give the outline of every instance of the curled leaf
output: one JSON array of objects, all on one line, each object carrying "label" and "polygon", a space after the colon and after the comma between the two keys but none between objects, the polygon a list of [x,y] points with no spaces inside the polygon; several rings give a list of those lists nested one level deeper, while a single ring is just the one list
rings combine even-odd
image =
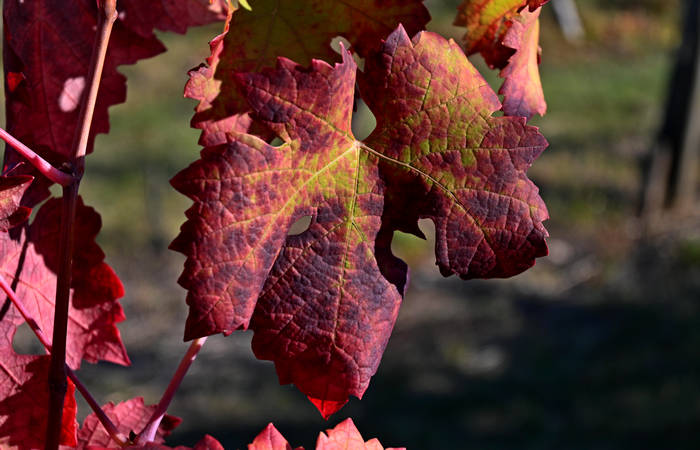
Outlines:
[{"label": "curled leaf", "polygon": [[500,76],[505,79],[499,91],[504,97],[503,110],[506,116],[521,116],[529,119],[536,113],[544,116],[547,107],[544,97],[538,66],[540,58],[539,35],[539,20],[540,8],[533,12],[523,11],[513,24],[504,39],[504,45],[516,50],[506,67],[501,71]]}]

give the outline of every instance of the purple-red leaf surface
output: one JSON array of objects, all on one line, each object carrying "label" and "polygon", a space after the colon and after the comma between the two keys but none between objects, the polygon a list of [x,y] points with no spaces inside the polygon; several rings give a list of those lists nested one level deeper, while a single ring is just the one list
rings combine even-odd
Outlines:
[{"label": "purple-red leaf surface", "polygon": [[[122,308],[117,301],[123,294],[123,287],[111,268],[103,262],[104,256],[94,240],[101,226],[99,215],[80,201],[77,209],[76,220],[76,235],[71,304],[68,329],[67,364],[74,369],[79,368],[82,359],[92,362],[103,360],[125,365],[130,363],[121,340],[116,324],[124,320]],[[0,274],[13,286],[18,297],[47,336],[52,336],[58,252],[55,245],[58,239],[61,211],[59,199],[52,199],[40,208],[32,224],[16,238],[5,233],[0,235]],[[22,323],[22,318],[15,314],[15,325]],[[12,318],[11,314],[2,318],[2,323]]]},{"label": "purple-red leaf surface", "polygon": [[[4,2],[4,62],[6,94],[7,128],[10,133],[51,162],[62,162],[70,156],[74,131],[77,125],[81,99],[87,84],[88,71],[96,31],[97,9],[95,0],[50,0],[38,1],[8,0]],[[90,135],[88,152],[92,151],[95,134],[108,132],[109,126],[107,108],[126,99],[126,78],[117,71],[117,66],[134,63],[166,50],[154,34],[155,29],[183,32],[189,27],[223,19],[224,0],[218,0],[212,4],[207,0],[161,0],[145,2],[138,0],[119,0],[117,4],[119,16],[112,33]],[[41,182],[32,186],[33,196],[24,200],[30,207],[47,196],[47,181],[42,177]],[[6,163],[11,166],[23,160],[9,148]]]},{"label": "purple-red leaf surface", "polygon": [[[417,35],[413,43],[400,26],[377,51],[370,54],[360,80],[361,94],[377,117],[377,128],[365,142],[356,141],[350,128],[355,87],[356,66],[348,51],[343,51],[343,62],[334,66],[314,59],[308,69],[280,57],[276,68],[237,76],[255,117],[285,142],[277,148],[250,134],[228,133],[226,143],[205,148],[200,159],[171,180],[175,188],[195,201],[172,248],[188,255],[180,283],[188,289],[189,314],[185,334],[187,339],[251,327],[255,332],[252,345],[257,358],[274,360],[281,383],[295,383],[327,417],[341,407],[351,395],[361,397],[378,365],[396,318],[407,278],[407,266],[391,254],[390,245],[394,229],[418,233],[417,220],[430,217],[437,229],[436,257],[441,272],[466,278],[511,276],[524,270],[546,253],[545,206],[525,171],[546,146],[544,138],[521,118],[491,116],[502,105],[456,44],[430,32]],[[311,216],[310,228],[299,235],[286,236],[291,225],[303,216]]]},{"label": "purple-red leaf surface", "polygon": [[342,0],[302,0],[281,2],[277,0],[257,0],[251,3],[252,11],[241,8],[232,14],[224,32],[211,43],[212,54],[205,65],[191,72],[185,95],[200,102],[192,121],[193,126],[202,129],[201,145],[212,145],[225,142],[225,133],[232,131],[247,132],[251,126],[250,109],[235,87],[233,75],[238,72],[250,72],[275,65],[277,56],[284,56],[303,65],[310,64],[312,58],[334,61],[338,60],[338,54],[331,49],[331,40],[339,35],[346,38],[355,52],[364,57],[373,49],[400,23],[412,34],[424,29],[430,17],[421,0],[364,0],[349,2]]},{"label": "purple-red leaf surface", "polygon": [[[14,330],[2,317],[0,324],[0,448],[17,448],[21,450],[27,449],[44,448],[48,413],[47,406],[49,398],[48,373],[50,362],[50,356],[17,355],[11,347]],[[74,395],[75,387],[68,379],[68,387],[65,398],[60,441],[62,445],[75,446],[77,426],[76,418],[77,408]]]},{"label": "purple-red leaf surface", "polygon": [[[76,216],[76,238],[66,354],[66,363],[74,369],[78,368],[82,360],[93,362],[103,360],[121,364],[130,364],[115,324],[124,319],[123,311],[117,300],[123,293],[122,285],[110,267],[103,262],[104,256],[94,240],[101,225],[99,215],[79,200]],[[21,303],[47,337],[52,336],[56,283],[57,250],[56,245],[61,213],[60,200],[54,199],[42,205],[31,224],[0,235],[0,274],[12,287]],[[3,296],[0,312],[0,398],[0,444],[24,442],[30,448],[43,447],[48,403],[48,369],[50,360],[48,356],[17,355],[12,344],[17,327],[25,321],[7,297]],[[71,382],[64,409],[63,444],[75,446],[75,401]]]}]

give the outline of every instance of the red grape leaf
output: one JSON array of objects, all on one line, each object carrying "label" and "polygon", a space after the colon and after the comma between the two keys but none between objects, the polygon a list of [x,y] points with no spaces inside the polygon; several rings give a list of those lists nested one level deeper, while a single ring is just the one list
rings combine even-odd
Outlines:
[{"label": "red grape leaf", "polygon": [[[316,450],[385,450],[376,438],[365,442],[352,420],[349,418],[340,423],[334,428],[320,433],[317,441]],[[255,439],[252,443],[248,445],[248,450],[292,450],[292,448],[278,430],[270,423]],[[393,449],[387,448],[386,450],[406,450],[397,448]],[[300,447],[295,450],[304,450]]]},{"label": "red grape leaf", "polygon": [[[365,0],[350,2],[342,0],[302,0],[282,2],[275,0],[256,0],[251,11],[240,9],[232,14],[223,34],[214,39],[211,44],[212,53],[206,65],[190,72],[190,78],[184,94],[200,102],[192,121],[193,126],[203,130],[201,144],[206,146],[225,142],[225,133],[229,131],[248,131],[251,125],[248,104],[239,94],[234,84],[233,74],[239,72],[250,72],[274,65],[278,56],[284,56],[304,65],[310,64],[312,58],[334,61],[339,57],[330,47],[331,40],[337,36],[345,37],[360,56],[365,56],[400,23],[412,34],[424,29],[430,17],[421,0]],[[229,28],[235,31],[228,33]]]},{"label": "red grape leaf", "polygon": [[467,27],[467,31],[463,38],[466,54],[470,55],[476,53],[481,53],[488,65],[492,68],[496,67],[501,69],[507,65],[509,58],[515,53],[515,48],[504,45],[504,39],[518,13],[526,7],[532,12],[550,0],[465,0],[458,6],[458,14],[455,20],[454,25]]},{"label": "red grape leaf", "polygon": [[544,115],[546,111],[546,106],[540,78],[538,66],[540,57],[539,36],[539,22],[540,8],[532,12],[525,10],[515,19],[504,39],[503,44],[516,50],[506,67],[501,71],[500,76],[506,79],[498,92],[504,96],[503,105],[503,110],[506,116],[522,116],[529,119],[536,113]]},{"label": "red grape leaf", "polygon": [[[17,355],[11,347],[14,328],[0,316],[0,447],[26,449],[43,448],[46,431],[48,412],[47,407],[49,399],[48,376],[50,356]],[[61,445],[75,446],[77,425],[76,418],[77,408],[74,395],[75,387],[69,379],[65,400],[60,441]]]},{"label": "red grape leaf", "polygon": [[[335,428],[327,430],[326,434],[320,433],[315,450],[384,450],[384,448],[376,438],[365,442],[363,438],[357,429],[352,419],[349,418],[335,426]],[[405,450],[405,448],[388,448],[385,450]]]},{"label": "red grape leaf", "polygon": [[[124,320],[123,310],[117,301],[123,294],[123,287],[111,268],[103,262],[104,255],[94,240],[101,226],[99,215],[80,201],[77,208],[72,294],[69,316],[66,363],[73,369],[78,369],[82,359],[92,362],[103,360],[125,365],[130,363],[115,324]],[[47,336],[52,336],[56,282],[57,256],[56,244],[60,223],[60,199],[51,199],[40,208],[32,224],[16,237],[6,233],[0,234],[0,273],[13,287],[26,308]],[[11,307],[9,312],[2,319],[2,323],[22,324],[23,318]]]},{"label": "red grape leaf", "polygon": [[[256,437],[252,443],[248,445],[248,450],[293,450],[290,444],[274,426],[272,423],[269,423],[263,431]],[[303,450],[302,447],[296,450]]]},{"label": "red grape leaf", "polygon": [[33,179],[33,176],[23,175],[15,176],[0,176],[0,231],[7,231],[28,219],[31,213],[31,209],[20,205],[21,198]]},{"label": "red grape leaf", "polygon": [[216,439],[209,435],[205,435],[205,437],[200,440],[195,446],[192,450],[224,450],[224,448]]},{"label": "red grape leaf", "polygon": [[[224,447],[216,439],[209,435],[205,435],[193,448],[182,446],[170,447],[160,444],[152,443],[148,443],[142,446],[129,447],[130,449],[137,450],[224,450]],[[90,446],[90,450],[102,450],[100,449],[95,449]]]},{"label": "red grape leaf", "polygon": [[[155,410],[155,405],[145,405],[142,397],[138,397],[115,405],[111,402],[103,406],[103,410],[123,435],[129,436],[130,432],[139,433],[146,424]],[[82,426],[78,432],[78,448],[119,448],[98,420],[94,413],[87,416]],[[154,444],[161,444],[168,435],[180,424],[181,420],[175,416],[165,415],[157,432]]]},{"label": "red grape leaf", "polygon": [[[154,442],[150,442],[143,445],[136,445],[128,446],[129,450],[224,450],[224,447],[216,439],[209,435],[205,435],[194,447],[190,447],[182,446],[172,447]],[[116,447],[109,447],[90,445],[86,447],[79,447],[88,450],[103,450]]]},{"label": "red grape leaf", "polygon": [[[78,120],[80,99],[84,90],[95,36],[97,12],[95,0],[56,0],[34,1],[9,0],[4,2],[4,65],[6,84],[7,129],[14,136],[46,158],[58,164],[70,156],[72,139]],[[109,106],[123,102],[126,97],[126,78],[117,71],[117,66],[134,63],[141,59],[151,57],[166,50],[154,34],[154,28],[183,32],[190,26],[203,24],[222,19],[225,0],[218,0],[211,6],[209,0],[163,0],[146,2],[139,0],[120,0],[117,4],[119,16],[112,33],[90,135],[88,151],[92,151],[95,134],[108,132],[109,127],[107,110]],[[49,195],[46,187],[51,183],[41,176],[41,182],[33,185],[30,191],[35,191],[24,202],[31,206]],[[6,164],[11,166],[22,160],[13,150],[7,149]],[[22,172],[35,174],[29,167]]]},{"label": "red grape leaf", "polygon": [[[17,327],[23,320],[11,303],[8,297],[0,301],[0,447],[41,448],[44,444],[48,413],[47,407],[49,399],[48,374],[50,363],[50,356],[18,355],[12,346]],[[77,408],[74,394],[75,388],[72,382],[68,380],[60,442],[65,445],[75,446],[77,426],[76,418]],[[9,236],[6,232],[3,237]]]},{"label": "red grape leaf", "polygon": [[[353,104],[356,66],[349,52],[343,51],[343,62],[332,67],[315,59],[308,69],[280,57],[277,68],[238,76],[256,117],[286,142],[276,148],[253,136],[230,132],[227,143],[203,149],[201,158],[171,180],[174,187],[194,201],[180,234],[170,247],[188,256],[179,283],[188,290],[189,313],[185,333],[187,339],[249,327],[255,331],[252,347],[258,358],[274,360],[281,384],[293,382],[328,416],[345,403],[350,395],[361,397],[376,370],[396,318],[407,276],[406,265],[390,253],[391,236],[396,229],[418,233],[417,219],[431,218],[437,227],[436,259],[443,275],[458,274],[463,278],[512,276],[533,265],[535,258],[547,254],[543,222],[547,217],[546,208],[524,172],[547,145],[543,137],[522,118],[490,116],[501,107],[495,94],[454,43],[432,33],[421,33],[412,42],[400,26],[388,39],[380,51],[367,59],[365,74],[361,78],[362,95],[377,118],[377,128],[364,144],[354,139],[350,127]],[[313,217],[307,232],[287,237],[290,226],[304,215]]]}]

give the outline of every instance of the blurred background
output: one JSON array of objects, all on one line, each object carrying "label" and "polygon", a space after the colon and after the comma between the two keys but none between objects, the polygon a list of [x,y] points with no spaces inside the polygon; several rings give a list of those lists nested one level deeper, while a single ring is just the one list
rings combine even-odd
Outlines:
[{"label": "blurred background", "polygon": [[[507,280],[469,281],[441,278],[434,264],[433,243],[397,233],[394,250],[411,265],[412,280],[385,356],[362,401],[353,400],[326,423],[304,396],[291,386],[279,386],[272,362],[256,361],[250,349],[251,332],[211,337],[184,382],[169,412],[184,420],[169,442],[191,445],[208,432],[229,448],[244,448],[271,420],[292,444],[313,448],[318,433],[351,416],[366,439],[377,436],[384,445],[424,449],[694,449],[700,446],[700,213],[692,203],[666,210],[644,183],[665,171],[644,171],[644,161],[657,161],[661,140],[672,73],[682,36],[681,0],[575,0],[583,32],[578,37],[556,20],[552,1],[542,12],[542,78],[549,114],[533,120],[551,144],[529,171],[549,208],[550,255],[524,274]],[[186,37],[162,34],[168,53],[121,70],[129,79],[128,103],[110,109],[112,132],[98,137],[94,154],[89,157],[81,191],[87,203],[102,213],[103,229],[98,240],[127,289],[123,303],[128,319],[120,328],[134,365],[130,368],[85,364],[79,375],[101,402],[118,402],[141,394],[149,404],[157,402],[187,345],[181,341],[186,312],[185,293],[176,283],[185,258],[166,249],[177,233],[189,201],[170,188],[168,179],[198,157],[198,131],[188,127],[194,103],[181,97],[187,70],[201,63],[208,54],[207,42],[222,26],[193,29]],[[428,0],[433,19],[428,28],[457,39],[465,30],[451,26],[459,0]],[[471,58],[497,90],[500,79],[476,56]],[[639,215],[642,192],[649,200],[642,220]],[[84,403],[80,404],[81,418],[89,412]],[[370,126],[360,117],[359,128]],[[430,222],[421,227],[430,235]]]}]

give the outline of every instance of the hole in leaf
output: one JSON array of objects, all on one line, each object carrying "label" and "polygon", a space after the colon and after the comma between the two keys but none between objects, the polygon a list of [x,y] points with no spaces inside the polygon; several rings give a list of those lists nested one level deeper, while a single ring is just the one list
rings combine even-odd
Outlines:
[{"label": "hole in leaf", "polygon": [[[342,36],[335,36],[331,41],[330,45],[333,51],[334,51],[341,56],[340,47],[341,42],[346,50],[351,48],[351,44],[347,39]],[[359,71],[364,70],[365,59],[359,56],[358,54],[351,50],[351,54],[356,63]]]},{"label": "hole in leaf", "polygon": [[17,353],[29,355],[42,355],[46,354],[45,350],[31,329],[26,323],[22,323],[17,329],[13,341],[13,347]]},{"label": "hole in leaf", "polygon": [[287,236],[294,236],[299,235],[308,230],[312,220],[312,216],[308,215],[309,216],[304,216],[299,219],[292,224],[288,231]]},{"label": "hole in leaf", "polygon": [[278,147],[284,144],[284,142],[281,138],[277,137],[275,137],[270,141],[269,145],[276,147]]},{"label": "hole in leaf", "polygon": [[416,264],[421,264],[432,260],[435,243],[435,227],[431,219],[420,219],[418,223],[419,227],[427,238],[424,240],[412,234],[406,233],[399,231],[394,231],[391,247],[393,254],[404,261],[410,266],[415,267]]},{"label": "hole in leaf", "polygon": [[365,102],[360,98],[356,98],[356,110],[353,114],[352,119],[352,130],[353,134],[357,140],[363,140],[369,136],[376,126],[376,118]]},{"label": "hole in leaf", "polygon": [[351,45],[349,41],[345,38],[341,36],[335,36],[331,41],[331,47],[334,51],[340,55],[340,44],[342,43],[345,49],[349,49]]}]

